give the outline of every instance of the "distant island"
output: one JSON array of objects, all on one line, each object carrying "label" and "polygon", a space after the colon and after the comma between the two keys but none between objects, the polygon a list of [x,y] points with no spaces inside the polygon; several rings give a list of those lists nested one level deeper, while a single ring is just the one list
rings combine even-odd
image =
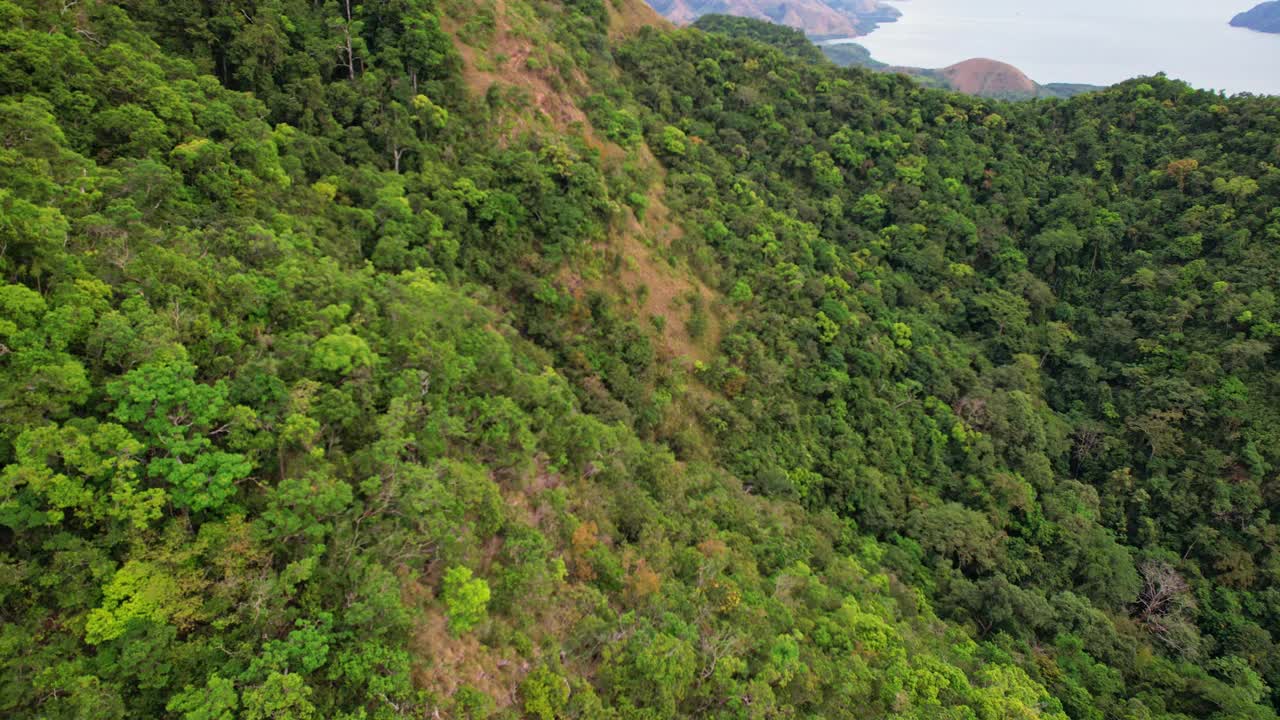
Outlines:
[{"label": "distant island", "polygon": [[1272,0],[1261,3],[1250,10],[1237,15],[1230,21],[1230,25],[1268,33],[1280,33],[1280,0]]}]

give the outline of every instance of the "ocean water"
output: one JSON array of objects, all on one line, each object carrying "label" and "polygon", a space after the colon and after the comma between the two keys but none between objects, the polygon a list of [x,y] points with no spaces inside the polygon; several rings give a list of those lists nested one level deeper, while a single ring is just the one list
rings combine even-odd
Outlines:
[{"label": "ocean water", "polygon": [[957,0],[901,0],[892,3],[904,12],[901,19],[857,40],[878,60],[894,65],[941,68],[969,58],[984,57],[1011,63],[1040,83],[1066,82],[1107,85],[1133,77],[1162,72],[1200,88],[1236,93],[1280,94],[1280,35],[1261,33],[1227,25],[1232,16],[1255,5],[1258,0]]}]

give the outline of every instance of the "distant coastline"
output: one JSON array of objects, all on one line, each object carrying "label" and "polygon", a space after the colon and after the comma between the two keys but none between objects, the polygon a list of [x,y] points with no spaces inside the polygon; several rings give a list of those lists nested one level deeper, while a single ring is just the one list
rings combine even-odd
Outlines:
[{"label": "distant coastline", "polygon": [[[1042,81],[1033,97],[1066,96],[1134,77],[1163,74],[1186,81],[1194,87],[1225,92],[1280,95],[1280,81],[1273,68],[1280,67],[1280,46],[1274,39],[1280,28],[1267,22],[1272,13],[1280,15],[1280,0],[1269,0],[1227,22],[1231,14],[1259,0],[1226,7],[1197,0],[1166,0],[1170,12],[1153,15],[1142,5],[1111,0],[1077,0],[1070,7],[1017,0],[851,0],[647,0],[676,23],[686,26],[707,12],[753,18],[799,29],[838,63],[876,67],[878,59],[914,75],[923,82],[948,87],[939,77],[923,77],[958,65],[960,60],[989,58],[1008,63],[1026,76]],[[971,83],[974,69],[991,66],[970,63],[953,73],[970,87],[999,88],[999,96],[1020,95],[1021,78],[1001,66],[989,83]],[[1195,46],[1196,54],[1177,50]],[[849,12],[863,13],[857,20]]]},{"label": "distant coastline", "polygon": [[1201,89],[1220,90],[1228,94],[1243,93],[1280,95],[1280,46],[1275,35],[1228,25],[1231,16],[1256,4],[1261,0],[1236,0],[1230,4],[1196,0],[1074,0],[1070,3],[1027,2],[1022,0],[911,0],[897,4],[904,15],[899,21],[858,39],[876,59],[899,65],[942,69],[966,58],[994,58],[1011,64],[1043,83],[1062,81],[1106,86],[1130,78],[1164,73]]}]

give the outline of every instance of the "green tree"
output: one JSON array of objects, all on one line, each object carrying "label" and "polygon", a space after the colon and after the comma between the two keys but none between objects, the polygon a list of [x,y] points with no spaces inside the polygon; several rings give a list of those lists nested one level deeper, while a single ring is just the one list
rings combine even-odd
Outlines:
[{"label": "green tree", "polygon": [[446,606],[450,629],[455,633],[467,632],[486,619],[488,603],[490,599],[490,589],[486,581],[480,578],[473,578],[471,569],[463,566],[455,566],[446,571],[442,585],[442,596]]}]

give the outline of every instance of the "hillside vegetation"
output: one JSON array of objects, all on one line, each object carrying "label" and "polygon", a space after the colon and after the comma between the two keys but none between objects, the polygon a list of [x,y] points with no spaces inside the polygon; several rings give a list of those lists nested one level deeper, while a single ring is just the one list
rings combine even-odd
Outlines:
[{"label": "hillside vegetation", "polygon": [[1161,76],[1071,100],[1002,103],[922,88],[907,78],[833,66],[808,49],[661,25],[635,0],[245,0],[235,3],[0,0],[0,715],[16,718],[835,718],[1155,720],[1275,718],[1280,685],[1280,525],[1280,373],[1280,99],[1203,93]]}]

